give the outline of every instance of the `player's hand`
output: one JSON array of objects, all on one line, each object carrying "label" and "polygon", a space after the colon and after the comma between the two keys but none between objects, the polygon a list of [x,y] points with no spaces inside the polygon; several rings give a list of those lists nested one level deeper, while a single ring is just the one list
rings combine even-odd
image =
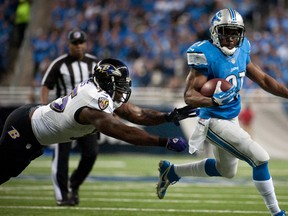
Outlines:
[{"label": "player's hand", "polygon": [[218,106],[224,105],[229,103],[235,99],[237,97],[236,88],[235,86],[232,86],[228,91],[224,92],[221,89],[221,81],[218,81],[212,98],[214,104]]},{"label": "player's hand", "polygon": [[200,109],[189,106],[185,106],[181,108],[176,108],[172,111],[166,114],[165,113],[165,118],[167,122],[172,122],[176,125],[179,126],[179,121],[180,121],[184,119],[197,116],[199,110]]},{"label": "player's hand", "polygon": [[169,151],[170,150],[178,152],[181,152],[185,150],[188,146],[188,142],[184,139],[181,137],[178,137],[174,138],[168,138],[166,147]]}]

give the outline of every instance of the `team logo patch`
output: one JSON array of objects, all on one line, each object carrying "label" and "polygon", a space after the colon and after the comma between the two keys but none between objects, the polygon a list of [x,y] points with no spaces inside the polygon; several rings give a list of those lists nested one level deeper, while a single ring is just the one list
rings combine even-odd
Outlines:
[{"label": "team logo patch", "polygon": [[12,126],[13,129],[9,131],[8,132],[8,133],[12,139],[16,139],[16,138],[20,137],[20,133]]},{"label": "team logo patch", "polygon": [[98,105],[101,110],[103,110],[107,108],[109,104],[109,100],[108,99],[104,97],[100,97],[98,100]]}]

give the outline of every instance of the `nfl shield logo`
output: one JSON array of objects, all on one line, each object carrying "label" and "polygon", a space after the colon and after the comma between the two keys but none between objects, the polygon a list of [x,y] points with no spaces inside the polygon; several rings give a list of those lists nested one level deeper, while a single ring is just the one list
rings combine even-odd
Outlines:
[{"label": "nfl shield logo", "polygon": [[107,108],[109,104],[109,100],[108,99],[104,97],[100,97],[98,100],[98,104],[100,109],[103,110]]}]

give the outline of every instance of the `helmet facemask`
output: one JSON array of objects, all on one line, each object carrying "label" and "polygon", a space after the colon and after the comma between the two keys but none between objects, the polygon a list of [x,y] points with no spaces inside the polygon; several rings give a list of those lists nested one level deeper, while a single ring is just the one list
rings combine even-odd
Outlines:
[{"label": "helmet facemask", "polygon": [[[241,15],[236,11],[232,9],[223,9],[216,13],[211,22],[210,32],[213,43],[215,45],[226,55],[232,55],[237,49],[239,47],[242,45],[244,39],[245,29],[243,20]],[[237,40],[237,42],[234,47],[229,49],[228,47],[222,45],[221,43],[222,39],[230,40],[232,38],[233,40]]]},{"label": "helmet facemask", "polygon": [[[114,92],[112,96],[110,97],[114,100],[113,101],[120,103],[125,103],[129,100],[131,93],[131,82],[130,78],[127,78],[123,79],[115,79],[114,84]],[[121,97],[118,97],[118,95],[121,95]],[[114,78],[113,76],[112,79]]]}]

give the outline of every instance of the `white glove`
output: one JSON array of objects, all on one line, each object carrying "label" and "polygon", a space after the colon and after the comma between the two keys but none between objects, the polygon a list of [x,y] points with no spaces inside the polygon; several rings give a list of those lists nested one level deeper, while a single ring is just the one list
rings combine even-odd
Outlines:
[{"label": "white glove", "polygon": [[224,92],[221,89],[221,81],[218,81],[212,98],[213,103],[217,106],[219,106],[227,104],[234,100],[237,96],[236,89],[237,88],[233,85],[228,91]]}]

